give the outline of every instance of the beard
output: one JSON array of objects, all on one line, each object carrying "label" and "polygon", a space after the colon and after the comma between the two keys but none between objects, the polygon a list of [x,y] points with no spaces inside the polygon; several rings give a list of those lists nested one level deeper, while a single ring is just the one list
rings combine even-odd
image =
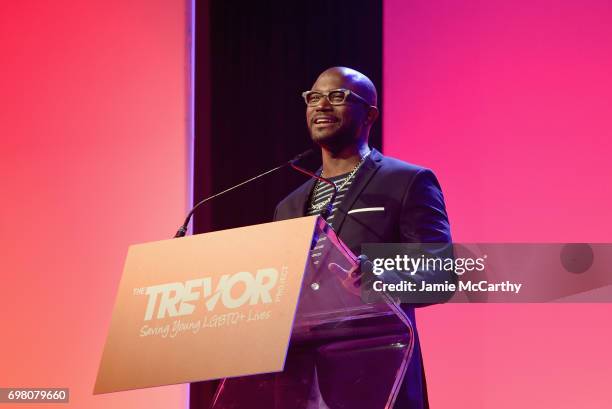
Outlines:
[{"label": "beard", "polygon": [[315,144],[332,152],[338,152],[347,147],[354,145],[358,139],[357,136],[359,131],[348,127],[342,127],[335,129],[315,130],[311,128],[309,131],[311,139]]}]

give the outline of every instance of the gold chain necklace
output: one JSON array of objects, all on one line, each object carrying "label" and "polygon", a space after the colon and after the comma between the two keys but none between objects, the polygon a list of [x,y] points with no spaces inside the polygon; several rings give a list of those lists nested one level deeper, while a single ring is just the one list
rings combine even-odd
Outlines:
[{"label": "gold chain necklace", "polygon": [[[371,151],[361,157],[360,161],[353,169],[340,186],[336,186],[338,192],[340,192],[344,187],[354,176],[360,167],[371,152]],[[319,211],[331,201],[333,194],[333,192],[329,198],[318,204],[312,204],[312,209]],[[314,196],[316,197],[324,183],[319,180],[317,185],[315,189],[315,193]],[[324,178],[323,172],[319,175]],[[335,182],[333,182],[335,186]]]}]

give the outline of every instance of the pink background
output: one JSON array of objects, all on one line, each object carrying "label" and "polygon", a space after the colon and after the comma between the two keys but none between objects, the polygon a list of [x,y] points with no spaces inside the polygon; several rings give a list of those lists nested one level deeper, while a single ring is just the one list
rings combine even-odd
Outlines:
[{"label": "pink background", "polygon": [[[0,71],[2,148],[0,152],[0,240],[2,272],[0,386],[42,386],[71,387],[71,408],[184,407],[188,396],[184,385],[92,397],[91,392],[112,308],[112,301],[128,244],[169,237],[184,214],[189,195],[189,106],[188,2],[165,0],[88,1],[60,0],[52,2],[33,0],[0,4]],[[384,0],[385,153],[433,168],[444,185],[455,241],[473,241],[612,241],[608,209],[612,198],[610,152],[612,125],[610,118],[612,11],[608,1],[418,1]],[[612,376],[610,305],[445,305],[426,308],[418,312],[432,408],[512,408],[516,407],[601,408],[610,406],[609,380]]]},{"label": "pink background", "polygon": [[[612,5],[605,0],[563,1],[422,1],[384,0],[384,153],[435,169],[445,192],[455,242],[611,242],[612,232],[609,211],[612,201],[612,165],[609,160],[612,149],[612,119],[610,103],[612,92]],[[612,377],[612,348],[611,305],[450,305],[432,306],[417,312],[432,408],[505,408],[528,407],[569,408],[602,408],[611,406],[609,381]]]},{"label": "pink background", "polygon": [[[69,387],[71,404],[60,407],[88,408],[183,407],[187,406],[187,386],[175,386],[92,397],[93,387],[128,244],[170,237],[181,222],[188,202],[189,168],[188,122],[189,56],[187,43],[190,3],[171,0],[72,0],[38,1],[3,1],[0,6],[0,91],[2,95],[0,168],[1,182],[0,240],[2,285],[0,304],[0,387]],[[49,408],[49,404],[31,405],[4,405],[0,406]]]}]

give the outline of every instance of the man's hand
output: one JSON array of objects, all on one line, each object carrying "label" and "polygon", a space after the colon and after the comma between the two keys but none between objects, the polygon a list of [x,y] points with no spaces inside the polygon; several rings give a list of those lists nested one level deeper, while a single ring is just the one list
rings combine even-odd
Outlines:
[{"label": "man's hand", "polygon": [[357,257],[357,265],[350,269],[346,269],[336,263],[328,263],[328,269],[335,274],[345,288],[351,293],[359,296],[361,291],[362,279],[365,272],[369,272],[372,268],[372,264],[365,254]]}]

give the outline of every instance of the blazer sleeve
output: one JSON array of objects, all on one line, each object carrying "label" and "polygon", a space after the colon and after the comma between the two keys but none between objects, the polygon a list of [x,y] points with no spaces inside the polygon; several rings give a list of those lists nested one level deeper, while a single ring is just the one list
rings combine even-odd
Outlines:
[{"label": "blazer sleeve", "polygon": [[415,176],[403,195],[400,219],[400,234],[402,242],[415,243],[451,243],[450,227],[442,191],[437,179],[430,169],[422,169]]},{"label": "blazer sleeve", "polygon": [[[400,238],[402,243],[430,243],[435,245],[421,246],[421,250],[434,257],[447,258],[453,258],[453,252],[449,222],[442,192],[437,179],[430,169],[422,169],[414,177],[404,193],[401,210],[400,221]],[[388,283],[396,283],[402,280],[413,281],[420,289],[422,280],[430,283],[457,282],[457,276],[452,272],[421,269],[410,275],[395,272],[385,271],[381,278]],[[412,304],[416,307],[445,302],[451,297],[453,293],[430,293],[411,294],[409,300],[404,293],[402,302]]]}]

